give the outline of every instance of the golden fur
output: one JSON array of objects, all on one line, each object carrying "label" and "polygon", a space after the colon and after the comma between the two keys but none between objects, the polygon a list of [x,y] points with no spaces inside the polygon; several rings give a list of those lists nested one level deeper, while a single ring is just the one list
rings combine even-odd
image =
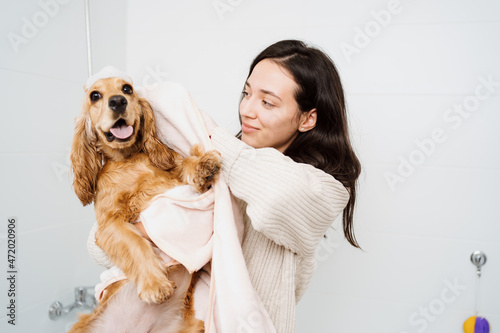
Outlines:
[{"label": "golden fur", "polygon": [[[119,78],[110,78],[97,81],[86,93],[82,111],[77,120],[71,153],[71,161],[74,174],[73,188],[84,206],[94,202],[98,228],[96,235],[96,244],[105,251],[115,265],[119,267],[137,287],[138,297],[147,304],[160,304],[169,299],[175,290],[174,282],[169,279],[169,269],[165,268],[152,243],[140,235],[137,229],[131,223],[136,222],[141,211],[147,207],[149,201],[155,196],[173,187],[184,184],[191,184],[200,192],[207,190],[215,180],[220,166],[220,155],[214,151],[204,153],[200,147],[194,146],[189,157],[185,158],[162,143],[157,137],[153,112],[148,102],[136,95],[129,83]],[[175,292],[185,292],[182,313],[184,324],[181,332],[204,332],[203,323],[195,319],[192,307],[192,294],[197,275],[193,274],[189,287]],[[84,328],[90,325],[105,309],[110,300],[125,283],[120,282],[107,289],[107,295],[95,312],[81,317],[81,321],[74,326],[71,332],[88,332]],[[112,129],[118,125],[126,127],[132,125],[133,131],[129,137],[121,139],[111,134]],[[110,99],[117,98],[126,106],[118,111],[113,109]]]}]

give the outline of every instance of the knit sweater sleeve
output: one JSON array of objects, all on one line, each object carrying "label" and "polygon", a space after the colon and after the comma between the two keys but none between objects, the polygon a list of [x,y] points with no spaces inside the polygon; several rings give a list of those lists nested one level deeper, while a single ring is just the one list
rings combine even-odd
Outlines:
[{"label": "knit sweater sleeve", "polygon": [[222,173],[231,191],[234,195],[247,203],[247,213],[255,230],[259,231],[275,242],[302,256],[313,256],[317,246],[329,227],[345,207],[349,198],[348,192],[342,184],[330,175],[308,164],[297,163],[273,148],[252,148],[236,138],[223,129],[219,127],[213,130],[211,137],[214,148],[222,154]]},{"label": "knit sweater sleeve", "polygon": [[89,234],[87,242],[87,247],[90,257],[99,265],[104,267],[109,268],[113,266],[112,262],[105,252],[96,244],[95,236],[97,229],[97,221],[93,226]]}]

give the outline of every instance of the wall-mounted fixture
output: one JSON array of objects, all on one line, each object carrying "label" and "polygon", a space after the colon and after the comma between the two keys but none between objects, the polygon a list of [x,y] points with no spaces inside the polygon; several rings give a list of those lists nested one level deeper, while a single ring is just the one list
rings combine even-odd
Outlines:
[{"label": "wall-mounted fixture", "polygon": [[483,317],[478,316],[479,310],[479,301],[480,294],[479,289],[479,285],[481,274],[481,270],[482,266],[486,263],[487,259],[486,255],[481,251],[474,251],[471,255],[470,259],[473,265],[476,266],[476,281],[475,304],[475,315],[469,318],[465,321],[463,325],[463,329],[465,333],[490,333],[490,326],[488,321]]},{"label": "wall-mounted fixture", "polygon": [[49,318],[52,320],[56,320],[63,316],[64,316],[73,310],[78,308],[83,309],[92,310],[96,308],[98,304],[93,294],[88,294],[87,291],[89,289],[93,290],[95,287],[75,287],[75,302],[68,306],[64,307],[62,303],[58,301],[52,303],[49,308]]}]

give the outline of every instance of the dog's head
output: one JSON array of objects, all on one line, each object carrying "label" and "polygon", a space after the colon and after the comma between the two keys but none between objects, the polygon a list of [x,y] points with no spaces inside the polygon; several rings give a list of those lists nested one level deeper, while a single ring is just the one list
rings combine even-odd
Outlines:
[{"label": "dog's head", "polygon": [[168,170],[175,166],[174,153],[157,138],[153,111],[146,99],[138,97],[130,81],[117,77],[99,79],[89,87],[85,87],[85,94],[82,111],[77,119],[70,157],[74,176],[73,187],[78,197],[85,206],[94,200],[98,174],[104,162],[109,160],[116,161],[121,161],[138,152],[147,153],[154,164],[161,169]]},{"label": "dog's head", "polygon": [[145,111],[142,106],[148,102],[139,98],[134,91],[132,84],[121,78],[114,77],[99,80],[86,90],[86,94],[83,107],[91,124],[97,140],[101,149],[108,153],[110,158],[117,158],[116,153],[125,153],[129,148],[134,146],[140,133],[145,121]]}]

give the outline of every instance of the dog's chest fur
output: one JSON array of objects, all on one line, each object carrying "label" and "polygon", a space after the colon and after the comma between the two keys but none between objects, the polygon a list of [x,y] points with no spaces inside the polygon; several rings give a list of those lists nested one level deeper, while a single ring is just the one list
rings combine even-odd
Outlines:
[{"label": "dog's chest fur", "polygon": [[117,201],[128,204],[131,215],[136,215],[145,208],[144,203],[150,200],[155,196],[162,193],[168,189],[181,185],[179,168],[175,168],[169,171],[162,170],[153,165],[149,158],[146,154],[139,153],[123,161],[108,161],[103,167],[98,176],[96,190],[96,198],[95,203],[96,213],[100,211],[100,207],[114,207]]}]

